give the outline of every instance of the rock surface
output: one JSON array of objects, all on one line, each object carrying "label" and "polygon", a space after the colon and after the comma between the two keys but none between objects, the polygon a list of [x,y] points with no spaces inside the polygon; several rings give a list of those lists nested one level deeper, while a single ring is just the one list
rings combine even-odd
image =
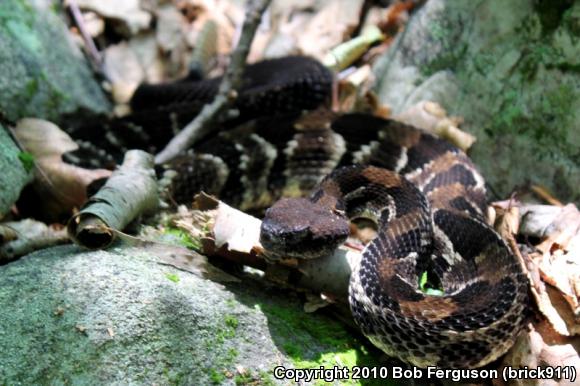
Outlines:
[{"label": "rock surface", "polygon": [[0,88],[2,92],[0,99],[0,109],[7,118],[13,120],[28,116],[52,120],[59,119],[61,115],[77,113],[81,111],[104,112],[110,108],[109,104],[98,84],[95,80],[80,50],[74,45],[58,12],[58,8],[52,2],[41,0],[30,1],[26,0],[3,0],[0,4],[0,63],[2,70],[0,74]]},{"label": "rock surface", "polygon": [[[109,385],[144,384],[246,384],[254,380],[266,384],[280,383],[271,375],[274,366],[299,367],[374,365],[368,350],[337,322],[324,315],[304,313],[298,300],[291,293],[258,285],[252,280],[220,284],[164,264],[154,255],[135,248],[115,248],[109,251],[86,252],[72,246],[62,246],[37,252],[0,268],[0,379],[2,384],[105,384]],[[239,365],[247,371],[242,375],[237,369]],[[379,356],[375,350],[368,348],[373,356]]]},{"label": "rock surface", "polygon": [[561,200],[580,200],[580,67],[580,2],[568,0],[517,0],[508,2],[499,0],[457,1],[430,0],[414,15],[403,34],[374,68],[378,79],[377,90],[382,101],[392,107],[395,114],[423,100],[431,100],[440,103],[452,114],[464,117],[466,130],[476,135],[478,139],[470,154],[481,169],[494,192],[504,198],[515,188],[530,182],[545,185]]}]

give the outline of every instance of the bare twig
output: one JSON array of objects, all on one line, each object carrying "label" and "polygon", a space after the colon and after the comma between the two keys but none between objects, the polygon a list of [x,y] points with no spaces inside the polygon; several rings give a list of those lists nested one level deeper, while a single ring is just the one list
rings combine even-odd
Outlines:
[{"label": "bare twig", "polygon": [[271,0],[252,0],[248,5],[241,35],[236,48],[232,54],[230,64],[220,85],[218,93],[212,103],[205,106],[198,116],[191,122],[185,126],[183,130],[172,139],[169,143],[155,158],[155,163],[164,163],[174,158],[180,153],[188,148],[192,145],[199,139],[207,135],[222,113],[223,113],[230,107],[237,97],[237,91],[240,86],[247,56],[249,52],[253,38],[261,19],[261,17]]},{"label": "bare twig", "polygon": [[87,54],[95,70],[101,72],[106,76],[105,70],[103,66],[103,58],[101,54],[95,44],[92,38],[85,25],[84,18],[80,10],[76,0],[68,0],[67,4],[71,13],[72,17],[80,32],[86,47]]}]

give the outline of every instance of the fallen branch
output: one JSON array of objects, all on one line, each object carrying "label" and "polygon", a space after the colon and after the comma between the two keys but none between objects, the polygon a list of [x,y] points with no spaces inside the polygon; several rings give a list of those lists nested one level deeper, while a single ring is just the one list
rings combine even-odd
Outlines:
[{"label": "fallen branch", "polygon": [[108,180],[106,184],[94,195],[88,201],[80,212],[71,218],[67,226],[69,237],[76,243],[82,246],[93,249],[104,248],[111,244],[119,231],[123,229],[141,214],[153,212],[159,205],[158,187],[153,166],[153,157],[149,154],[140,150],[131,150],[126,153],[123,164]]},{"label": "fallen branch", "polygon": [[256,31],[261,19],[261,17],[271,0],[253,0],[248,5],[244,23],[238,44],[231,57],[231,61],[220,85],[217,95],[211,104],[205,106],[193,121],[186,125],[182,131],[175,136],[155,158],[156,164],[167,162],[174,158],[180,153],[191,147],[194,143],[208,134],[220,117],[233,103],[237,97],[237,91],[240,87],[247,57]]}]

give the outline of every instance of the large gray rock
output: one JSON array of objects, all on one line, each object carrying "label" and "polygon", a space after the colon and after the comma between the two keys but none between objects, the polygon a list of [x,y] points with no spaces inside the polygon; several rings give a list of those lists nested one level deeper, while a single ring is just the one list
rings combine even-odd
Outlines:
[{"label": "large gray rock", "polygon": [[396,114],[423,99],[441,103],[451,114],[464,116],[466,129],[476,135],[478,139],[470,155],[478,165],[495,191],[504,198],[513,189],[528,182],[544,184],[563,200],[580,200],[580,53],[580,2],[568,0],[520,0],[508,1],[496,0],[460,1],[430,0],[411,20],[403,34],[374,68],[379,80],[377,90],[382,101],[390,105]]},{"label": "large gray rock", "polygon": [[26,0],[2,0],[0,4],[0,76],[0,109],[7,118],[14,120],[27,116],[57,120],[62,114],[83,111],[104,112],[109,109],[109,104],[87,65],[81,52],[71,41],[65,26],[52,2],[38,0],[30,2]]},{"label": "large gray rock", "polygon": [[[251,280],[235,283],[220,284],[166,265],[156,256],[135,248],[116,248],[110,251],[87,252],[72,246],[63,246],[37,252],[0,268],[0,384],[36,384],[101,385],[178,384],[189,385],[245,383],[253,379],[266,384],[278,383],[271,374],[274,366],[303,367],[369,365],[376,364],[365,351],[377,355],[373,349],[365,348],[339,323],[323,315],[305,314],[295,296],[290,292],[257,285]],[[236,373],[237,364],[249,371],[244,377]]]}]

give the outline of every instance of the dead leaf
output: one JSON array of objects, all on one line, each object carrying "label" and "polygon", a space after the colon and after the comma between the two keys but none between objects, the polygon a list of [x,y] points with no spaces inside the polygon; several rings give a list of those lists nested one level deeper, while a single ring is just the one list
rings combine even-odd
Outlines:
[{"label": "dead leaf", "polygon": [[528,206],[524,208],[522,231],[524,234],[528,234],[543,238],[543,241],[537,247],[545,253],[552,251],[552,253],[554,248],[566,251],[572,251],[570,244],[577,245],[580,243],[580,212],[574,204],[569,204],[562,207],[538,206],[540,205]]},{"label": "dead leaf", "polygon": [[64,132],[53,123],[40,119],[26,118],[19,121],[13,131],[15,137],[23,149],[33,155],[35,162],[35,178],[33,184],[34,189],[42,198],[43,214],[49,217],[53,216],[58,217],[62,214],[72,212],[73,208],[78,208],[87,200],[86,187],[94,180],[111,176],[111,171],[102,169],[91,170],[73,166],[62,161],[61,154],[78,149],[78,145]]},{"label": "dead leaf", "polygon": [[115,0],[75,0],[78,4],[79,8],[97,13],[107,19],[111,19],[118,24],[118,31],[128,36],[137,34],[138,32],[146,29],[150,26],[152,19],[151,14],[142,9],[139,0],[125,0],[121,1]]},{"label": "dead leaf", "polygon": [[[561,369],[568,368],[568,374],[573,370],[577,376],[580,369],[580,359],[576,351],[580,348],[580,338],[563,338],[559,336],[551,330],[549,325],[541,323],[536,326],[530,326],[530,331],[523,332],[518,338],[515,344],[505,357],[499,370],[500,374],[506,366],[516,369],[535,369],[539,367],[545,368],[549,367],[553,369],[559,368]],[[577,384],[570,379],[565,378],[559,379],[555,376],[550,379],[534,379],[530,376],[526,377],[517,377],[513,376],[508,383],[510,385],[520,385],[524,386],[533,385],[558,385],[565,386]],[[495,380],[494,385],[506,384],[498,380]]]},{"label": "dead leaf", "polygon": [[86,29],[90,36],[94,38],[104,33],[105,27],[105,23],[103,19],[97,14],[89,11],[89,12],[82,12],[84,25]]},{"label": "dead leaf", "polygon": [[496,206],[491,208],[495,210],[494,220],[495,220],[493,225],[496,231],[505,239],[513,238],[518,232],[520,224],[520,213],[518,205],[508,205],[507,208],[503,208]]},{"label": "dead leaf", "polygon": [[560,334],[566,336],[580,334],[580,309],[578,297],[576,289],[580,280],[580,266],[575,262],[558,255],[553,257],[542,256],[539,266],[541,277],[549,286],[545,286],[545,294],[541,294],[543,302],[540,305],[540,310]]},{"label": "dead leaf", "polygon": [[295,31],[298,41],[298,48],[305,54],[321,59],[334,47],[338,46],[341,43],[352,33],[358,24],[363,1],[359,0],[338,0],[330,2],[320,2],[317,9],[305,27],[305,28]]},{"label": "dead leaf", "polygon": [[228,1],[202,0],[204,1],[193,1],[196,5],[196,17],[193,23],[186,26],[185,38],[189,46],[195,48],[198,35],[202,30],[206,22],[210,20],[216,24],[217,28],[217,41],[215,49],[218,55],[226,55],[232,51],[236,37],[236,27],[241,26],[244,16],[244,11],[241,3]]},{"label": "dead leaf", "polygon": [[369,101],[367,97],[372,83],[374,79],[370,65],[364,65],[351,71],[344,71],[337,76],[340,80],[338,83],[338,110],[344,112],[355,111],[374,111],[376,106],[373,106]]},{"label": "dead leaf", "polygon": [[55,245],[70,242],[64,230],[49,226],[42,222],[29,219],[25,219],[15,222],[9,222],[3,223],[0,227],[0,261],[11,260],[40,249]]},{"label": "dead leaf", "polygon": [[[200,193],[196,198],[194,206],[198,208],[203,212],[211,211],[211,217],[213,218],[211,231],[216,248],[220,248],[226,246],[229,251],[239,252],[249,254],[255,247],[260,247],[259,238],[261,221],[256,218],[238,210],[204,193]],[[202,233],[196,232],[198,235]]]},{"label": "dead leaf", "polygon": [[132,50],[127,42],[122,42],[118,44],[109,46],[104,52],[104,64],[107,75],[111,83],[111,92],[116,103],[128,103],[135,90],[138,86],[144,80],[145,76],[143,69],[136,53]]},{"label": "dead leaf", "polygon": [[156,32],[157,43],[161,49],[167,52],[177,49],[183,49],[183,43],[182,25],[184,21],[182,14],[172,5],[163,5],[156,10],[157,21]]},{"label": "dead leaf", "polygon": [[[149,83],[159,83],[167,79],[167,65],[157,45],[157,39],[155,33],[151,32],[143,33],[130,39],[128,43],[129,47],[136,57],[144,77],[143,79],[137,78],[131,82],[133,83],[138,80]],[[113,68],[119,68],[119,66],[115,63]],[[119,73],[121,74],[125,74],[125,70]]]}]

